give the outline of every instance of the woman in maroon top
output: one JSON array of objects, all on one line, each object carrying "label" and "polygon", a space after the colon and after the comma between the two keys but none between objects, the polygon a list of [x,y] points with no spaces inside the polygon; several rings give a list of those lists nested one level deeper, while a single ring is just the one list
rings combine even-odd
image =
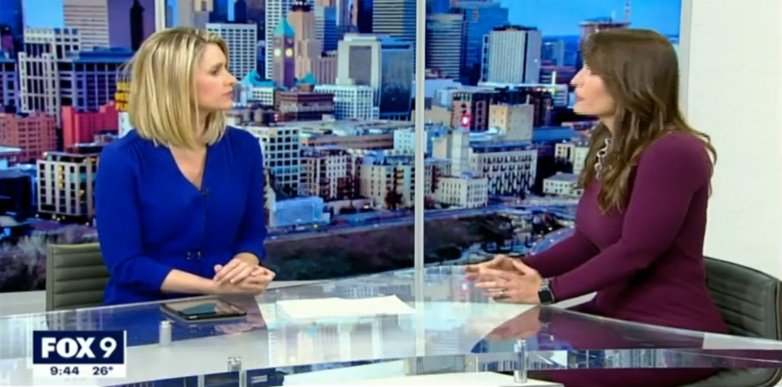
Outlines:
[{"label": "woman in maroon top", "polygon": [[[469,267],[468,272],[491,297],[507,302],[534,304],[556,302],[596,292],[595,298],[577,309],[587,313],[624,320],[701,331],[724,333],[728,331],[706,287],[703,251],[710,183],[715,155],[708,136],[690,127],[679,109],[679,76],[677,56],[671,43],[661,35],[650,30],[629,29],[598,32],[586,39],[582,47],[585,66],[572,80],[577,101],[574,108],[577,113],[597,117],[600,122],[591,134],[589,153],[578,183],[584,190],[577,211],[577,225],[573,235],[544,252],[519,261],[500,256],[489,262]],[[714,370],[682,370],[627,369],[623,370],[585,370],[548,372],[548,378],[571,387],[679,386],[708,377]]]}]

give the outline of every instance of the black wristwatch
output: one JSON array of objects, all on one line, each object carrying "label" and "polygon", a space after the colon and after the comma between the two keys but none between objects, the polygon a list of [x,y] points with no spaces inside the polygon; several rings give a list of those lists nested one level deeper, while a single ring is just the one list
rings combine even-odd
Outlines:
[{"label": "black wristwatch", "polygon": [[542,305],[548,305],[554,303],[555,301],[554,295],[550,287],[550,283],[548,279],[544,279],[539,289],[538,294],[540,301]]}]

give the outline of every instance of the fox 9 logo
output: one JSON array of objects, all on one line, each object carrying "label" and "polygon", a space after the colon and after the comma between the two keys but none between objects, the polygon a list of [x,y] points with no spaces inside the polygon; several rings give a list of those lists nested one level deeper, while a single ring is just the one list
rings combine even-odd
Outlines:
[{"label": "fox 9 logo", "polygon": [[33,336],[33,364],[55,364],[59,365],[82,364],[124,364],[125,360],[126,341],[124,331],[34,331]]}]

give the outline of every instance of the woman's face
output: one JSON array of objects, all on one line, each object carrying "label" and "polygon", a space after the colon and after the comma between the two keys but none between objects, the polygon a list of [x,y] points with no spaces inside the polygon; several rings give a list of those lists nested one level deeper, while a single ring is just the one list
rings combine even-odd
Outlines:
[{"label": "woman's face", "polygon": [[221,49],[216,44],[209,44],[204,51],[195,72],[195,81],[197,93],[199,111],[205,113],[230,110],[233,106],[233,90],[238,80],[227,70],[227,58]]},{"label": "woman's face", "polygon": [[575,87],[576,102],[574,106],[574,111],[578,114],[583,115],[594,116],[600,118],[607,118],[613,116],[615,111],[616,106],[614,100],[606,88],[602,78],[592,73],[588,67],[584,66],[576,75],[570,83]]}]

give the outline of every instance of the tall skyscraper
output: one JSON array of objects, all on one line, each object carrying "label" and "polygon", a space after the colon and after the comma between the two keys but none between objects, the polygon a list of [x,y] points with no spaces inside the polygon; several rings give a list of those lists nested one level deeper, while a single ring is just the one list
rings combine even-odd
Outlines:
[{"label": "tall skyscraper", "polygon": [[314,58],[319,57],[322,50],[322,42],[315,39],[315,19],[312,9],[307,0],[295,0],[287,18],[290,26],[294,32],[295,77],[299,79],[303,78],[310,70],[305,68],[305,63]]},{"label": "tall skyscraper", "polygon": [[441,76],[453,79],[459,79],[461,67],[460,65],[462,56],[463,42],[463,15],[459,13],[453,14],[437,14],[427,16],[426,35],[426,68],[432,70],[437,71]]},{"label": "tall skyscraper", "polygon": [[531,84],[539,84],[541,65],[542,41],[541,32],[535,28],[514,26],[502,26],[494,29],[486,38],[484,43],[483,80],[494,83]]},{"label": "tall skyscraper", "polygon": [[134,51],[138,50],[145,38],[144,29],[144,14],[145,10],[139,2],[139,0],[134,0],[130,12],[130,25],[131,47]]},{"label": "tall skyscraper", "polygon": [[359,33],[367,34],[373,32],[373,6],[374,0],[362,0],[354,4],[352,12],[352,24],[355,25]]},{"label": "tall skyscraper", "polygon": [[256,39],[257,35],[257,26],[253,24],[221,23],[207,23],[206,29],[218,35],[225,40],[229,47],[229,70],[236,78],[241,79],[255,69],[256,69],[257,51]]},{"label": "tall skyscraper", "polygon": [[155,31],[155,0],[107,0],[109,37],[109,46],[137,49],[144,40]]},{"label": "tall skyscraper", "polygon": [[498,3],[483,1],[472,0],[470,1],[461,1],[451,4],[456,11],[463,14],[464,18],[465,37],[463,43],[463,57],[461,61],[462,67],[461,73],[462,83],[475,84],[480,80],[481,76],[483,45],[484,36],[490,33],[492,29],[508,24],[508,9],[501,7]]},{"label": "tall skyscraper", "polygon": [[235,0],[211,0],[213,8],[209,16],[209,22],[215,24],[224,23],[232,21],[229,17],[229,8]]},{"label": "tall skyscraper", "polygon": [[277,86],[281,86],[287,88],[292,88],[295,84],[295,32],[286,19],[283,19],[274,31],[271,50],[273,57],[271,64],[273,69],[273,80]]},{"label": "tall skyscraper", "polygon": [[245,0],[246,6],[247,22],[256,24],[258,27],[258,40],[265,40],[265,13],[266,5],[265,0]]},{"label": "tall skyscraper", "polygon": [[81,37],[82,50],[91,50],[97,47],[101,47],[105,48],[110,46],[109,37],[108,0],[63,0],[63,5],[64,23],[67,28],[74,28],[78,29]]},{"label": "tall skyscraper", "polygon": [[20,112],[28,112],[39,111],[57,117],[59,125],[59,114],[62,106],[61,93],[62,83],[57,80],[58,71],[57,67],[58,61],[64,59],[68,53],[81,51],[80,36],[78,30],[70,28],[64,29],[49,28],[49,29],[28,28],[24,30],[25,51],[18,54],[20,86]]},{"label": "tall skyscraper", "polygon": [[234,22],[239,23],[248,23],[248,5],[246,0],[236,0],[234,4]]},{"label": "tall skyscraper", "polygon": [[357,34],[346,34],[343,40],[339,42],[337,85],[367,85],[372,87],[375,93],[375,104],[380,110],[380,118],[394,119],[401,118],[409,118],[413,76],[413,60],[411,44],[397,39],[385,36]]},{"label": "tall skyscraper", "polygon": [[14,51],[22,49],[21,37],[23,30],[22,0],[1,0],[0,4],[2,4],[2,12],[0,12],[0,25],[5,25],[9,27],[11,37],[20,37],[13,41]]},{"label": "tall skyscraper", "polygon": [[373,0],[372,29],[372,33],[377,34],[390,36],[399,40],[411,44],[413,55],[415,55],[416,25],[416,0]]},{"label": "tall skyscraper", "polygon": [[274,71],[274,59],[272,45],[275,35],[274,33],[278,26],[282,21],[287,19],[287,16],[293,2],[293,0],[266,0],[265,19],[265,30],[266,46],[267,46],[265,58],[265,77],[268,79],[273,79]]},{"label": "tall skyscraper", "polygon": [[337,27],[339,31],[345,31],[349,30],[349,27],[353,25],[352,19],[351,4],[355,4],[358,0],[330,0],[330,6],[334,6],[336,8],[337,18]]},{"label": "tall skyscraper", "polygon": [[18,96],[19,84],[19,80],[17,72],[18,64],[14,57],[7,53],[0,52],[0,112],[2,112],[4,107],[8,106],[12,106],[18,110],[19,105]]},{"label": "tall skyscraper", "polygon": [[437,14],[441,14],[448,13],[450,9],[450,0],[427,0],[427,15]]},{"label": "tall skyscraper", "polygon": [[[195,0],[193,7],[193,13],[190,17],[192,21],[192,26],[200,29],[206,28],[206,26],[209,22],[210,16],[214,10],[214,4],[213,0]],[[184,0],[187,1],[191,0]]]},{"label": "tall skyscraper", "polygon": [[6,24],[0,24],[0,56],[2,53],[15,54],[16,50],[13,33],[11,26]]},{"label": "tall skyscraper", "polygon": [[288,14],[287,20],[295,34],[295,52],[297,57],[315,57],[319,56],[322,49],[322,42],[315,39],[315,16],[307,0],[294,0],[291,9]]},{"label": "tall skyscraper", "polygon": [[332,6],[323,6],[317,5],[312,9],[315,17],[315,39],[320,40],[323,44],[323,51],[332,51],[336,50],[340,35],[337,26],[337,16],[336,7]]},{"label": "tall skyscraper", "polygon": [[199,28],[204,28],[206,20],[199,20],[196,16],[197,12],[205,6],[208,8],[211,7],[212,1],[210,0],[171,0],[173,1],[167,8],[167,27],[181,27],[183,26]]}]

